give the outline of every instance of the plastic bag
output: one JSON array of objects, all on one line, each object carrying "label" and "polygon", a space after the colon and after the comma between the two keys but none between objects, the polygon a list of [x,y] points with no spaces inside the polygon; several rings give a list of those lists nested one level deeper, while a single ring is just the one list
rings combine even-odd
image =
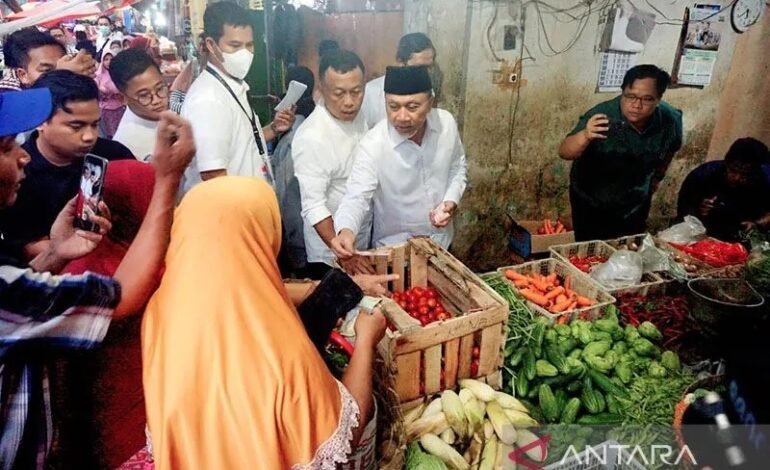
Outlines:
[{"label": "plastic bag", "polygon": [[688,245],[706,238],[706,229],[700,220],[693,216],[685,216],[683,222],[672,226],[658,233],[658,238],[666,242],[684,245]]},{"label": "plastic bag", "polygon": [[710,239],[706,240],[702,240],[696,243],[684,246],[672,243],[671,245],[695,258],[715,267],[722,267],[744,263],[748,258],[749,254],[745,247],[739,243],[730,243]]},{"label": "plastic bag", "polygon": [[641,245],[638,252],[642,259],[643,265],[643,272],[646,273],[668,271],[671,257],[669,253],[657,247],[652,236],[648,234],[642,241]]},{"label": "plastic bag", "polygon": [[636,285],[640,283],[643,273],[643,262],[642,257],[638,253],[627,250],[620,250],[611,255],[608,261],[595,268],[590,274],[592,278],[608,289],[617,289]]}]

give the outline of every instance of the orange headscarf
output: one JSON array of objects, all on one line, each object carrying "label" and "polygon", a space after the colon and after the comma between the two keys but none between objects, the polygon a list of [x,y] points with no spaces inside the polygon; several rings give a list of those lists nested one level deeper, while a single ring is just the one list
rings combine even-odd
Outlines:
[{"label": "orange headscarf", "polygon": [[283,285],[276,260],[281,240],[280,216],[275,195],[266,183],[248,177],[221,177],[197,185],[184,198],[175,216],[164,276],[144,315],[142,334],[145,397],[155,463],[158,469],[239,469],[332,468],[349,453],[352,430],[357,424],[358,408],[349,393],[330,373],[307,335]]}]

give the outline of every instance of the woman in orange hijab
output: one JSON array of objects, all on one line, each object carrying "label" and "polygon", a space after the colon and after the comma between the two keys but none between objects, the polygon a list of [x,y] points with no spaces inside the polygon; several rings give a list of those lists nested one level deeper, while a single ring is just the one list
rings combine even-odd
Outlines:
[{"label": "woman in orange hijab", "polygon": [[145,398],[155,466],[159,469],[334,469],[337,463],[346,461],[373,412],[371,369],[375,346],[385,332],[385,320],[380,312],[359,315],[355,325],[357,335],[356,348],[341,383],[332,376],[306,332],[280,276],[276,260],[281,240],[280,216],[274,191],[264,182],[244,177],[221,177],[197,185],[184,198],[175,215],[164,276],[144,315],[142,333]]}]

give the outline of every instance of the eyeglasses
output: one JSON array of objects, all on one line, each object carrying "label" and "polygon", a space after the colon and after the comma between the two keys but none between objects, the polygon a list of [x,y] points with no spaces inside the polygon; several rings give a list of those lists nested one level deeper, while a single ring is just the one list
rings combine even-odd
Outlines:
[{"label": "eyeglasses", "polygon": [[169,93],[169,89],[168,85],[164,83],[160,85],[153,91],[144,91],[137,94],[133,99],[139,103],[140,105],[147,106],[151,104],[153,100],[153,96],[157,96],[157,97],[162,99],[168,97]]},{"label": "eyeglasses", "polygon": [[623,99],[632,104],[636,104],[638,102],[645,106],[650,106],[656,102],[657,102],[657,98],[649,95],[645,96],[639,96],[632,94],[625,93],[621,95]]}]

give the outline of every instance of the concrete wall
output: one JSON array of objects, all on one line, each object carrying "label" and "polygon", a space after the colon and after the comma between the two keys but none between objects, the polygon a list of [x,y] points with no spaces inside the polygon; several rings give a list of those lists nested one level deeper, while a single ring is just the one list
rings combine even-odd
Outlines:
[{"label": "concrete wall", "polygon": [[[569,164],[557,158],[557,149],[562,139],[572,128],[581,114],[595,104],[616,96],[611,93],[595,93],[599,64],[598,43],[602,29],[599,24],[603,1],[595,1],[592,13],[582,24],[563,15],[556,18],[541,7],[542,17],[538,16],[533,2],[522,15],[519,1],[499,2],[477,0],[405,0],[405,32],[424,31],[432,38],[438,51],[438,61],[445,75],[444,102],[441,106],[453,112],[461,124],[470,171],[470,185],[462,204],[454,252],[474,269],[487,269],[506,263],[507,213],[520,219],[569,217],[568,184]],[[684,111],[685,146],[677,155],[655,199],[650,222],[654,226],[662,226],[673,215],[678,188],[687,172],[706,159],[720,97],[730,65],[735,39],[727,16],[713,82],[705,89],[685,88],[670,90],[664,99]],[[668,70],[672,70],[682,26],[658,24],[637,63],[654,63]],[[688,1],[649,0],[670,19],[682,18]],[[517,38],[517,49],[510,51],[501,51],[503,25],[517,26],[524,31]],[[520,86],[493,83],[499,70],[518,73]],[[552,48],[561,52],[573,41],[571,48],[556,55],[548,47],[540,25],[541,18]],[[668,22],[658,14],[657,21]],[[573,39],[582,27],[579,39]],[[633,2],[641,7],[645,2]],[[582,10],[571,12],[577,16]]]}]

